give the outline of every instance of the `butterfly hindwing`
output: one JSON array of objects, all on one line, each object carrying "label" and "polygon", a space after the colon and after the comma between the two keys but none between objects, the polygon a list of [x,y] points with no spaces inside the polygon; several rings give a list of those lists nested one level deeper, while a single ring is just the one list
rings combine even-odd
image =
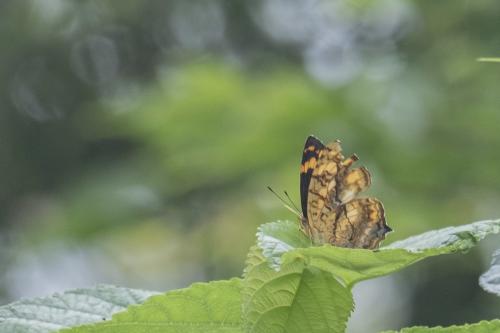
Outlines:
[{"label": "butterfly hindwing", "polygon": [[385,238],[385,233],[392,231],[386,224],[385,219],[385,215],[383,206],[380,201],[374,198],[361,198],[352,200],[337,207],[336,212],[336,219],[334,231],[332,235],[331,243],[342,247],[365,248],[372,249],[378,247],[379,243]]}]

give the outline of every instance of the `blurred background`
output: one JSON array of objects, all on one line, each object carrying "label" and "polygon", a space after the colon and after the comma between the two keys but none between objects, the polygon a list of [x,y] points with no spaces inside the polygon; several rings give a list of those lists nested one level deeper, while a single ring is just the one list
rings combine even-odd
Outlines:
[{"label": "blurred background", "polygon": [[[101,282],[161,291],[188,286],[192,282],[241,276],[245,256],[259,224],[279,219],[295,219],[266,188],[287,189],[298,203],[299,160],[306,135],[314,134],[327,142],[339,138],[347,155],[356,152],[374,176],[370,194],[384,201],[389,225],[395,230],[385,243],[436,228],[500,216],[500,96],[498,89],[500,65],[476,62],[477,57],[500,55],[500,2],[459,0],[413,2],[400,0],[363,0],[133,1],[1,0],[0,5],[0,304]],[[487,267],[500,238],[495,236],[470,253],[430,259],[394,275],[360,284],[355,291],[357,307],[349,325],[349,332],[371,332],[413,325],[449,325],[495,318],[500,314],[500,299],[481,291],[476,280]]]}]

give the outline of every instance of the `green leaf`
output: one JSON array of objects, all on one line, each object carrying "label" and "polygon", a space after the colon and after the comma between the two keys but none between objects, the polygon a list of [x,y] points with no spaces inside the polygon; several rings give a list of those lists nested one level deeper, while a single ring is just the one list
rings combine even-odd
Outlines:
[{"label": "green leaf", "polygon": [[484,273],[483,273],[479,279],[479,284],[484,290],[497,295],[500,296],[500,249],[494,252],[493,257],[490,268]]},{"label": "green leaf", "polygon": [[477,323],[458,326],[457,325],[446,327],[440,327],[442,326],[434,327],[417,327],[405,328],[400,331],[386,331],[381,333],[463,333],[485,333],[500,332],[500,320],[494,320],[490,321],[482,321]]},{"label": "green leaf", "polygon": [[250,268],[247,272],[245,280],[243,298],[243,315],[245,319],[245,331],[255,333],[290,333],[309,332],[313,333],[344,332],[348,318],[353,308],[353,302],[350,290],[346,288],[330,273],[313,268],[307,268],[302,260],[297,260],[281,267],[279,271],[270,268],[265,261]]},{"label": "green leaf", "polygon": [[[269,226],[264,226],[259,229],[258,239],[263,255],[273,268],[277,269],[282,265],[292,262],[300,258],[310,267],[314,267],[331,273],[340,279],[345,285],[350,286],[359,281],[385,275],[399,270],[425,258],[437,255],[451,253],[468,250],[489,234],[500,232],[500,220],[478,222],[457,227],[450,227],[432,231],[397,242],[376,251],[361,249],[353,249],[343,248],[327,245],[302,248],[297,247],[304,243],[299,239],[292,241],[289,235],[294,230],[298,233],[296,223],[286,221],[273,223]],[[284,243],[280,244],[280,231],[283,235]],[[270,231],[273,232],[269,235],[261,235]],[[283,251],[286,247],[289,251]]]},{"label": "green leaf", "polygon": [[42,333],[55,332],[63,328],[110,319],[113,314],[126,309],[129,305],[142,303],[151,296],[158,293],[154,292],[123,288],[107,285],[100,285],[93,288],[67,291],[63,294],[55,294],[49,297],[38,298],[22,300],[0,307],[0,333],[14,333],[18,332],[29,333],[33,332]]},{"label": "green leaf", "polygon": [[351,291],[343,285],[330,272],[307,266],[305,262],[300,257],[283,264],[280,256],[297,248],[310,246],[312,242],[299,229],[298,224],[290,221],[280,221],[262,225],[259,229],[257,235],[257,245],[250,250],[247,260],[243,292],[243,315],[246,332],[270,332],[274,333],[295,332],[344,332],[347,321],[353,308],[353,303]]},{"label": "green leaf", "polygon": [[395,243],[375,251],[370,250],[341,248],[329,245],[311,246],[309,241],[298,229],[298,223],[286,221],[273,222],[260,227],[257,236],[257,247],[252,248],[247,259],[243,292],[243,313],[245,332],[270,332],[344,332],[346,324],[353,307],[353,302],[350,290],[356,282],[391,273],[430,256],[468,250],[489,234],[500,232],[500,220],[478,222],[467,225],[436,230]]},{"label": "green leaf", "polygon": [[131,307],[126,311],[114,315],[111,321],[104,322],[97,324],[78,327],[61,331],[67,333],[86,333],[90,332],[123,333],[167,333],[171,332],[182,333],[208,333],[212,332],[241,333],[241,279],[233,279],[228,281],[216,281],[208,283],[197,283],[185,289],[176,290],[160,295],[149,298],[144,304]]},{"label": "green leaf", "polygon": [[300,232],[298,223],[287,221],[277,221],[275,222],[267,223],[260,226],[257,233],[257,245],[262,249],[262,253],[269,261],[272,267],[278,269],[281,263],[281,256],[285,253],[297,248],[305,248],[311,246],[311,240],[302,232]]},{"label": "green leaf", "polygon": [[383,248],[386,249],[405,249],[409,251],[415,252],[433,249],[441,249],[446,248],[445,253],[460,251],[464,251],[468,250],[477,244],[481,240],[490,234],[495,234],[500,232],[500,220],[486,220],[456,227],[447,227],[442,229],[430,231],[419,235],[410,237],[404,240],[395,242]]},{"label": "green leaf", "polygon": [[[328,245],[312,247],[308,238],[299,231],[297,223],[282,221],[264,225],[259,228],[257,245],[251,249],[247,261],[244,284],[240,279],[195,284],[188,288],[151,297],[141,305],[135,305],[109,319],[113,313],[123,310],[131,304],[141,303],[154,293],[107,286],[100,286],[94,289],[82,289],[46,298],[20,301],[0,308],[0,333],[31,332],[53,332],[62,328],[91,323],[95,324],[70,328],[63,331],[72,333],[93,332],[163,332],[219,332],[240,333],[244,329],[248,332],[343,332],[353,307],[351,287],[358,281],[390,273],[430,256],[467,250],[489,234],[500,232],[500,220],[474,222],[468,225],[437,230],[396,242],[377,251],[341,248]],[[479,329],[499,324],[493,321],[476,324]]]},{"label": "green leaf", "polygon": [[284,265],[297,259],[302,258],[310,266],[329,272],[334,275],[339,279],[347,286],[351,287],[357,282],[388,274],[397,271],[433,254],[428,252],[422,253],[413,253],[403,250],[395,250],[373,251],[361,249],[352,249],[336,247],[328,245],[318,247],[313,247],[305,249],[298,249],[285,254],[282,259]]}]

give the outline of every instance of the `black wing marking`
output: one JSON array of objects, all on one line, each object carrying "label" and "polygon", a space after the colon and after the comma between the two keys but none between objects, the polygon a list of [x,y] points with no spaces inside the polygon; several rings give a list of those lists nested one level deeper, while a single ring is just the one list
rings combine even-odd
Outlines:
[{"label": "black wing marking", "polygon": [[300,189],[301,203],[302,213],[305,219],[307,219],[307,211],[308,191],[311,178],[320,151],[326,148],[324,144],[320,140],[315,137],[311,135],[306,140],[303,152],[301,165],[300,182]]}]

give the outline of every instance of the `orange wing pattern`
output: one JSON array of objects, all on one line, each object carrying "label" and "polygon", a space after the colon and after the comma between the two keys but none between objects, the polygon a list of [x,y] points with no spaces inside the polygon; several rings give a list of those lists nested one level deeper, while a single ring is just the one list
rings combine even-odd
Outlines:
[{"label": "orange wing pattern", "polygon": [[374,249],[378,247],[380,242],[385,238],[385,234],[392,230],[386,225],[383,204],[375,198],[356,198],[359,193],[367,189],[371,183],[371,177],[367,169],[363,167],[350,169],[351,165],[359,159],[354,155],[346,159],[342,154],[342,149],[338,140],[325,146],[317,139],[311,136],[307,139],[301,167],[301,197],[303,213],[302,224],[304,232],[309,235],[315,244],[329,243],[336,246]]}]

